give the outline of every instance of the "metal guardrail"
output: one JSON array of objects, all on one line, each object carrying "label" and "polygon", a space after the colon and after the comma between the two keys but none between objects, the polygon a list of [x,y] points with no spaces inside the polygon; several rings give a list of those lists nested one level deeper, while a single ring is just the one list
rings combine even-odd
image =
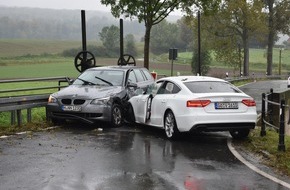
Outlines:
[{"label": "metal guardrail", "polygon": [[[25,95],[4,97],[0,97],[0,112],[5,112],[10,111],[11,113],[11,125],[15,125],[16,123],[16,118],[18,126],[22,126],[22,117],[21,110],[23,110],[27,109],[27,122],[31,122],[32,118],[31,114],[31,110],[32,108],[41,107],[46,107],[49,94],[40,94],[36,95]],[[49,86],[29,88],[8,89],[4,90],[0,90],[0,94],[3,93],[17,92],[30,91],[40,90],[47,89],[53,89],[57,88],[59,90],[62,88],[68,86],[66,85],[61,85],[61,83],[65,82],[70,85],[70,79],[67,77],[50,77],[48,78],[40,78],[22,79],[4,80],[0,80],[0,84],[9,83],[18,83],[29,82],[52,81],[58,81],[58,85],[54,86]]]},{"label": "metal guardrail", "polygon": [[[278,150],[280,151],[284,151],[284,153],[286,149],[285,144],[285,109],[286,107],[290,108],[289,107],[288,105],[285,105],[285,100],[283,99],[278,103],[279,102],[274,102],[273,99],[272,94],[273,96],[273,89],[271,89],[269,94],[262,93],[262,108],[261,125],[261,129],[260,136],[266,136],[266,125],[267,125],[279,131],[279,137]],[[279,106],[280,111],[279,120],[279,127],[273,125],[272,117],[273,115],[273,106]],[[269,117],[269,121],[266,120],[266,115],[270,116]],[[268,109],[266,112],[266,103],[268,103]]]}]

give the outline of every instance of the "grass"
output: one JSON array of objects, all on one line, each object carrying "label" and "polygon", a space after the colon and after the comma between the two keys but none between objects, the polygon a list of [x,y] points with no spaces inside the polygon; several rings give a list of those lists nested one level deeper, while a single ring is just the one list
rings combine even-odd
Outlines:
[{"label": "grass", "polygon": [[257,128],[251,132],[247,140],[243,141],[234,141],[234,144],[244,147],[247,150],[253,153],[262,158],[262,163],[272,168],[278,173],[281,175],[286,175],[290,177],[290,136],[285,136],[285,144],[286,150],[285,152],[281,151],[278,151],[278,139],[279,135],[276,131],[269,129],[266,132],[266,136],[261,137],[260,134],[260,129],[259,127]]}]

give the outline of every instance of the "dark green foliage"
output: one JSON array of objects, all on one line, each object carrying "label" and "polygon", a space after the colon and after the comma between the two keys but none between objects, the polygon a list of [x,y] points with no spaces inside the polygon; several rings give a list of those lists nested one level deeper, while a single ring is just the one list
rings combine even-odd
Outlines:
[{"label": "dark green foliage", "polygon": [[[201,67],[200,65],[201,70],[201,74],[202,76],[207,75],[208,71],[209,71],[211,62],[212,62],[212,58],[209,51],[207,50],[202,50],[201,53]],[[193,56],[191,64],[192,68],[192,72],[196,74],[198,73],[198,60],[199,60],[198,56],[198,52],[197,48],[195,48],[193,54]]]}]

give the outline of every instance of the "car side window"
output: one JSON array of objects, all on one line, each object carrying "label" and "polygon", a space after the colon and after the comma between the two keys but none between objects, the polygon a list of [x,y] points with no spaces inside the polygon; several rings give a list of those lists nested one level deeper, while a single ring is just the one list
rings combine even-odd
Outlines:
[{"label": "car side window", "polygon": [[143,82],[145,80],[143,76],[143,75],[139,69],[134,69],[135,75],[136,73],[137,81],[139,82]]},{"label": "car side window", "polygon": [[175,94],[179,92],[180,90],[180,88],[178,86],[171,82],[164,82],[159,89],[157,93],[158,94]]},{"label": "car side window", "polygon": [[153,80],[152,74],[147,70],[143,69],[142,70],[142,71],[144,74],[147,80]]},{"label": "car side window", "polygon": [[131,71],[130,71],[128,79],[128,82],[133,83],[137,83],[136,75],[135,74],[133,70]]}]

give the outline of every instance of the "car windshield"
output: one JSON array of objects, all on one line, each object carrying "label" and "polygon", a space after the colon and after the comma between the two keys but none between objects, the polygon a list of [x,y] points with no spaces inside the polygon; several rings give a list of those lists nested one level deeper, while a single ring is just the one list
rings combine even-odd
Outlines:
[{"label": "car windshield", "polygon": [[215,81],[194,81],[189,82],[184,82],[185,85],[191,92],[196,93],[234,93],[242,93],[238,89],[233,86],[232,85],[225,82]]},{"label": "car windshield", "polygon": [[124,71],[114,70],[88,70],[83,73],[75,80],[73,84],[78,85],[91,85],[110,86],[121,86],[123,85],[124,75]]}]

